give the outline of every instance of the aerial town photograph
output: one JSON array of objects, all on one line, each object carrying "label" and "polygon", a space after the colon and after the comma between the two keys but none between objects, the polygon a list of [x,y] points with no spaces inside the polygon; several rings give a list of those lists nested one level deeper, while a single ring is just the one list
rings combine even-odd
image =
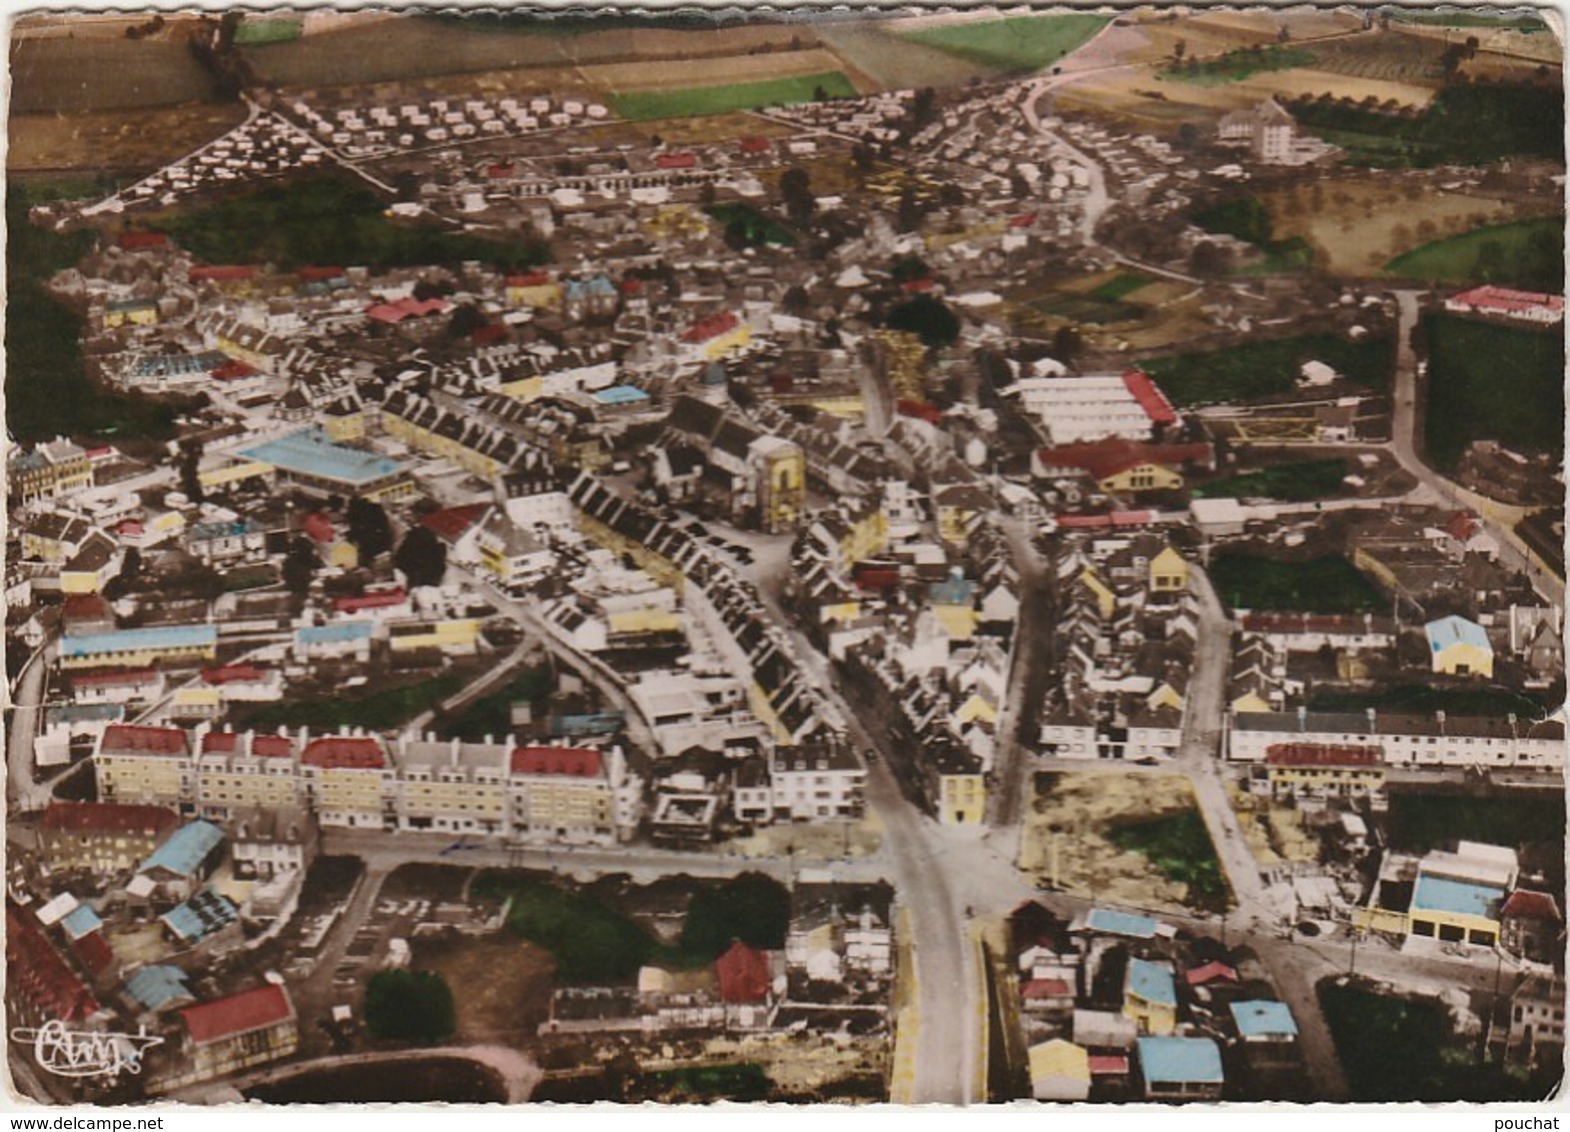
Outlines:
[{"label": "aerial town photograph", "polygon": [[7,1104],[14,1108],[328,1103],[946,1105],[1545,1102],[1559,1090],[1566,1046],[1564,16],[1550,6],[747,6],[720,7],[27,9],[10,15],[5,210],[5,1012]]}]

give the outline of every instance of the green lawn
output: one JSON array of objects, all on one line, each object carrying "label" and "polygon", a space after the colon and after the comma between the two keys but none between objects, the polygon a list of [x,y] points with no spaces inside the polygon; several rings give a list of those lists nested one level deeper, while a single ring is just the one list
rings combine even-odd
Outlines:
[{"label": "green lawn", "polygon": [[1166,80],[1202,85],[1219,85],[1243,80],[1260,73],[1310,66],[1316,61],[1312,52],[1299,48],[1278,46],[1255,47],[1232,50],[1216,58],[1201,60],[1191,59],[1159,71],[1157,77]]},{"label": "green lawn", "polygon": [[903,38],[1003,71],[1034,71],[1057,61],[1077,48],[1107,25],[1107,17],[1070,13],[1069,15],[1025,16],[985,22],[957,24],[904,33]]},{"label": "green lawn", "polygon": [[1372,389],[1388,388],[1393,360],[1392,341],[1386,336],[1372,336],[1357,343],[1328,332],[1255,342],[1245,342],[1222,350],[1148,359],[1140,364],[1177,406],[1190,407],[1255,399],[1293,392],[1301,366],[1312,359],[1327,363],[1353,383]]},{"label": "green lawn", "polygon": [[[625,92],[613,94],[609,100],[620,117],[633,121],[723,114],[731,112],[814,101],[822,95],[829,97],[855,97],[858,92],[843,72],[835,71],[761,81],[664,91]],[[702,73],[700,62],[694,68]]]},{"label": "green lawn", "polygon": [[513,735],[512,704],[523,699],[534,703],[549,693],[552,686],[549,668],[526,669],[516,676],[503,689],[474,701],[455,717],[438,721],[436,731],[445,737],[456,737],[476,742],[488,735],[499,737]]},{"label": "green lawn", "polygon": [[1122,273],[1107,281],[1089,292],[1093,297],[1111,302],[1115,302],[1149,285],[1152,281],[1149,277],[1138,273]]},{"label": "green lawn", "polygon": [[1211,562],[1211,577],[1219,596],[1233,609],[1330,613],[1357,613],[1383,610],[1387,604],[1382,594],[1341,555],[1329,555],[1301,562],[1290,562],[1234,551],[1220,551]]},{"label": "green lawn", "polygon": [[1386,263],[1383,271],[1402,278],[1451,284],[1490,283],[1557,293],[1564,289],[1564,217],[1543,217],[1486,227],[1422,245]]},{"label": "green lawn", "polygon": [[385,729],[402,725],[462,688],[468,679],[463,673],[447,673],[433,679],[377,691],[355,698],[352,690],[321,699],[303,700],[292,698],[264,706],[244,718],[244,725],[260,729],[273,729],[280,725],[328,730],[350,727]]},{"label": "green lawn", "polygon": [[1203,819],[1197,810],[1188,809],[1177,813],[1115,827],[1108,831],[1108,839],[1121,848],[1133,850],[1147,857],[1169,879],[1187,885],[1186,903],[1197,909],[1221,911],[1227,906],[1228,891],[1216,853]]},{"label": "green lawn", "polygon": [[1261,497],[1287,502],[1298,502],[1326,498],[1341,493],[1347,470],[1346,460],[1341,459],[1291,462],[1233,476],[1195,487],[1191,494],[1203,498],[1240,498]]},{"label": "green lawn", "polygon": [[286,271],[305,264],[346,264],[372,267],[420,267],[474,260],[503,267],[533,266],[549,260],[548,244],[528,241],[500,241],[453,233],[434,225],[394,223],[385,216],[386,203],[362,184],[333,176],[307,178],[236,195],[206,206],[178,211],[159,225],[200,261],[211,263],[273,263]]},{"label": "green lawn", "polygon": [[1426,383],[1425,430],[1426,457],[1435,468],[1451,470],[1474,439],[1493,439],[1514,450],[1530,454],[1546,453],[1556,457],[1563,455],[1564,338],[1559,332],[1529,330],[1436,312],[1423,320],[1429,363]]}]

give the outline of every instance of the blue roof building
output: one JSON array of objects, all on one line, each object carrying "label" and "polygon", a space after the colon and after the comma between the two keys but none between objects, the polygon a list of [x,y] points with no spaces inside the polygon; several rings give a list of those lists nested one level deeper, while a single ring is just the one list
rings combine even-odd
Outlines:
[{"label": "blue roof building", "polygon": [[1213,1099],[1218,1098],[1225,1080],[1219,1047],[1210,1038],[1171,1037],[1138,1037],[1136,1047],[1146,1097],[1154,1099]]},{"label": "blue roof building", "polygon": [[932,583],[928,586],[928,596],[930,601],[936,604],[968,606],[973,603],[976,591],[976,584],[973,580],[962,578],[949,578],[944,581]]},{"label": "blue roof building", "polygon": [[635,386],[625,385],[615,385],[592,394],[592,398],[597,404],[613,407],[628,407],[649,402],[649,393]]},{"label": "blue roof building", "polygon": [[103,927],[103,921],[88,904],[80,904],[59,922],[73,942]]},{"label": "blue roof building", "polygon": [[143,862],[139,871],[148,872],[158,869],[178,878],[191,878],[198,874],[224,840],[224,834],[221,828],[210,822],[199,819],[179,828]]},{"label": "blue roof building", "polygon": [[1147,1002],[1159,1005],[1175,1007],[1178,1003],[1174,976],[1170,968],[1166,965],[1135,957],[1130,960],[1128,972],[1128,990]]},{"label": "blue roof building", "polygon": [[327,491],[357,494],[379,494],[399,484],[406,477],[406,466],[399,460],[336,443],[320,428],[310,428],[238,451],[242,457],[271,466],[294,482]]},{"label": "blue roof building", "polygon": [[147,652],[159,654],[190,651],[204,652],[216,648],[217,628],[211,624],[177,625],[115,630],[104,632],[63,636],[61,643],[62,660],[86,659],[98,656]]},{"label": "blue roof building", "polygon": [[1118,935],[1138,939],[1150,939],[1157,935],[1158,921],[1150,917],[1101,908],[1092,908],[1088,914],[1085,925],[1088,930],[1105,934]]},{"label": "blue roof building", "polygon": [[146,1009],[155,1011],[175,1003],[195,999],[186,985],[186,974],[178,968],[166,965],[155,965],[140,968],[125,980],[125,990],[132,999]]},{"label": "blue roof building", "polygon": [[160,921],[179,942],[190,944],[196,943],[238,919],[238,910],[232,902],[209,887],[199,892],[184,903],[177,906],[160,917]]},{"label": "blue roof building", "polygon": [[374,621],[346,621],[317,626],[305,626],[296,630],[296,642],[298,646],[352,644],[357,642],[370,640],[374,627]]},{"label": "blue roof building", "polygon": [[1231,1003],[1230,1009],[1240,1037],[1245,1041],[1283,1043],[1295,1041],[1298,1035],[1298,1027],[1288,1007],[1284,1003],[1265,1000],[1251,1000]]}]

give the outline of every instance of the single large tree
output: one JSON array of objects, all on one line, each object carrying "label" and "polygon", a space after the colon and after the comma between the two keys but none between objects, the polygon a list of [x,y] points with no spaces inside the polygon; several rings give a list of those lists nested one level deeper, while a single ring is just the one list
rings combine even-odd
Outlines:
[{"label": "single large tree", "polygon": [[446,548],[441,539],[425,526],[417,525],[407,533],[394,554],[394,565],[404,576],[409,587],[440,585],[444,577],[446,564]]},{"label": "single large tree", "polygon": [[392,548],[393,536],[391,525],[385,510],[381,505],[362,497],[356,497],[350,501],[346,510],[347,531],[346,537],[357,549],[361,563],[366,564]]}]

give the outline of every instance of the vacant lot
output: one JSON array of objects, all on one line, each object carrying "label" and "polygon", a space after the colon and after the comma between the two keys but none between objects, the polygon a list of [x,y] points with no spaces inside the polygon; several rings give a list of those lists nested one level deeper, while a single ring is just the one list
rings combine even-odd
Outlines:
[{"label": "vacant lot", "polygon": [[479,939],[465,937],[416,942],[413,964],[414,969],[439,973],[453,991],[457,1010],[455,1041],[462,1043],[497,1043],[511,1045],[532,1038],[549,1013],[554,964],[546,951],[508,933]]},{"label": "vacant lot", "polygon": [[245,118],[244,108],[232,103],[190,103],[138,110],[68,114],[11,114],[7,126],[9,146],[6,156],[7,169],[12,172],[77,170],[144,175],[235,127]]},{"label": "vacant lot", "polygon": [[44,38],[12,41],[11,50],[11,113],[46,114],[133,109],[209,100],[219,97],[212,79],[181,42],[93,38]]},{"label": "vacant lot", "polygon": [[1271,230],[1277,238],[1298,237],[1312,247],[1316,263],[1328,273],[1343,276],[1372,276],[1387,268],[1389,260],[1426,242],[1518,216],[1521,206],[1481,194],[1441,191],[1432,186],[1392,183],[1391,179],[1361,175],[1266,193],[1259,198],[1271,221]]},{"label": "vacant lot", "polygon": [[1035,795],[1022,840],[1020,867],[1044,886],[1115,903],[1174,910],[1217,907],[1226,894],[1219,866],[1188,781],[1179,775],[1086,771],[1037,775]]},{"label": "vacant lot", "polygon": [[1425,423],[1426,456],[1438,469],[1452,469],[1472,440],[1493,439],[1518,452],[1562,455],[1564,448],[1564,338],[1554,331],[1536,331],[1436,313],[1423,320],[1429,361]]},{"label": "vacant lot", "polygon": [[1257,342],[1245,342],[1223,350],[1148,359],[1141,364],[1174,403],[1185,407],[1253,400],[1292,392],[1303,364],[1315,359],[1329,365],[1351,382],[1378,390],[1389,385],[1392,358],[1391,342],[1387,337],[1371,336],[1355,343],[1330,332]]},{"label": "vacant lot", "polygon": [[307,699],[291,697],[244,715],[244,725],[262,730],[271,730],[281,725],[326,730],[354,727],[382,729],[402,725],[462,688],[467,681],[465,675],[448,673],[436,678],[392,688],[382,688],[357,697],[351,692],[341,691],[321,698]]},{"label": "vacant lot", "polygon": [[1564,217],[1543,217],[1477,229],[1428,243],[1395,258],[1385,265],[1386,273],[1404,278],[1450,284],[1473,283],[1496,283],[1533,290],[1562,292],[1564,281]]},{"label": "vacant lot", "polygon": [[1058,61],[1102,29],[1108,21],[1100,16],[1075,14],[1019,17],[993,21],[958,23],[903,33],[906,39],[1005,72],[1034,71]]},{"label": "vacant lot", "polygon": [[[619,92],[611,96],[612,105],[622,117],[633,120],[646,120],[730,113],[734,111],[815,101],[823,97],[854,97],[857,93],[849,79],[840,71],[810,73],[791,77],[695,88]],[[685,81],[692,81],[690,71]]]},{"label": "vacant lot", "polygon": [[1359,613],[1382,610],[1387,605],[1383,596],[1345,557],[1331,555],[1298,562],[1291,562],[1225,549],[1212,559],[1211,574],[1218,595],[1234,610],[1296,611],[1316,613]]}]

